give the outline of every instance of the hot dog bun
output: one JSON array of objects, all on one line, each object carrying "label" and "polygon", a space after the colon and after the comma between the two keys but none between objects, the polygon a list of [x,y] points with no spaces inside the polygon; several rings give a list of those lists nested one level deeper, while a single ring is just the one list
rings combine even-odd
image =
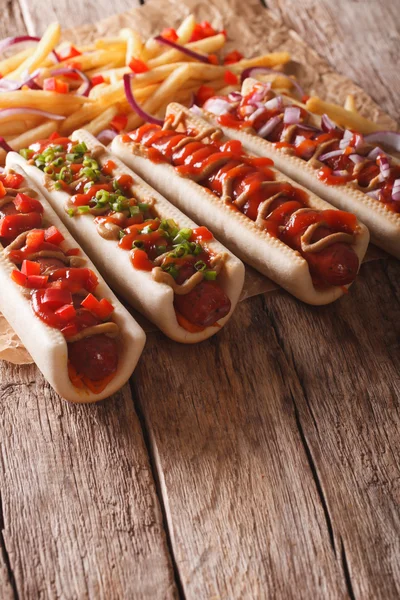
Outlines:
[{"label": "hot dog bun", "polygon": [[[262,273],[276,282],[302,301],[316,305],[328,304],[343,295],[344,291],[341,287],[336,286],[321,290],[314,288],[307,262],[301,255],[279,240],[258,227],[254,222],[239,211],[232,211],[223,200],[190,179],[179,176],[172,165],[164,163],[155,163],[144,157],[137,144],[126,142],[118,135],[112,142],[112,151],[137,172],[152,185],[156,187],[176,205],[195,219],[203,222],[238,256]],[[168,108],[167,115],[184,114],[186,123],[200,132],[210,128],[205,120],[193,115],[187,108],[173,102]],[[360,262],[365,254],[369,239],[368,229],[359,223],[356,241],[353,248]],[[309,206],[320,210],[333,209],[330,205],[307,190],[309,199]],[[276,171],[276,181],[293,181]]]},{"label": "hot dog bun", "polygon": [[[227,137],[241,141],[245,149],[252,154],[272,159],[277,169],[333,205],[339,209],[353,213],[367,226],[370,231],[372,242],[394,256],[400,259],[400,214],[389,210],[386,206],[350,184],[340,185],[329,185],[318,179],[318,170],[308,162],[296,156],[287,154],[284,148],[278,148],[272,143],[248,131],[224,126],[219,124],[215,115],[203,110],[204,118],[210,123],[221,129]],[[249,78],[244,81],[242,91],[244,96],[250,93],[254,84],[260,83],[253,79]]]},{"label": "hot dog bun", "polygon": [[[16,266],[8,259],[0,243],[0,310],[18,335],[42,373],[58,394],[69,401],[77,403],[90,403],[106,398],[121,388],[130,377],[142,352],[145,342],[145,333],[112,292],[88,257],[82,251],[80,256],[86,260],[84,266],[92,270],[98,277],[99,283],[95,293],[109,300],[114,307],[112,320],[119,326],[120,332],[118,338],[119,349],[118,366],[116,374],[101,393],[95,394],[87,389],[80,389],[74,386],[69,378],[67,367],[68,359],[68,351],[66,339],[60,331],[49,326],[33,313],[27,289],[20,286],[11,279],[11,273]],[[12,169],[25,177],[29,187],[38,193],[38,198],[44,209],[43,215],[47,223],[53,225],[64,235],[66,245],[70,248],[77,247],[77,243],[63,224],[33,181],[10,156],[9,163],[13,164]]]},{"label": "hot dog bun", "polygon": [[[119,248],[117,242],[103,239],[97,232],[92,216],[85,214],[75,218],[70,218],[65,211],[65,204],[69,196],[67,192],[51,189],[46,180],[46,175],[36,167],[30,165],[20,156],[14,153],[7,156],[9,164],[19,164],[37,183],[57,213],[96,264],[112,287],[132,305],[160,328],[167,336],[176,341],[184,343],[194,343],[202,341],[219,331],[230,317],[238,301],[244,283],[244,264],[214,239],[206,244],[210,251],[226,255],[225,265],[218,278],[221,286],[231,301],[231,309],[228,315],[219,320],[217,324],[207,327],[202,331],[190,332],[178,323],[174,307],[174,293],[172,288],[165,283],[155,282],[151,272],[135,269],[131,262],[130,253]],[[195,224],[162,196],[143,181],[137,174],[130,171],[123,163],[113,156],[90,134],[84,130],[78,130],[70,137],[74,140],[84,142],[90,150],[98,150],[100,154],[98,159],[102,165],[111,158],[116,166],[112,175],[130,174],[135,182],[130,189],[142,203],[151,200],[159,216],[176,220],[180,227],[195,228]]]}]

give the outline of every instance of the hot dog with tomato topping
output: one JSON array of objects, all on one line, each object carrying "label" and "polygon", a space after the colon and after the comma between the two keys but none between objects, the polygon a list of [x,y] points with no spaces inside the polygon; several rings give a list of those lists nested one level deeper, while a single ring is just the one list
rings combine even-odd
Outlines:
[{"label": "hot dog with tomato topping", "polygon": [[380,137],[375,134],[364,136],[359,131],[341,128],[325,115],[320,117],[311,112],[312,99],[304,105],[286,96],[276,94],[269,85],[249,78],[243,82],[242,95],[209,98],[203,106],[203,113],[209,122],[221,128],[228,137],[240,140],[248,151],[256,155],[271,158],[278,169],[308,188],[338,208],[354,213],[370,229],[372,241],[388,252],[400,259],[400,161],[382,149],[374,139]]},{"label": "hot dog with tomato topping", "polygon": [[69,138],[53,137],[34,144],[23,151],[26,161],[21,156],[8,154],[9,163],[19,162],[41,187],[49,201],[116,290],[171,338],[186,343],[201,341],[217,332],[230,316],[236,304],[243,285],[244,265],[217,242],[205,227],[198,227],[109,153],[94,137],[84,131],[77,131]]},{"label": "hot dog with tomato topping", "polygon": [[92,264],[77,245],[32,181],[18,166],[0,175],[0,309],[17,333],[48,381],[61,396],[73,402],[92,402],[107,397],[116,391],[127,381],[135,367],[145,342],[144,332],[112,293]]},{"label": "hot dog with tomato topping", "polygon": [[188,214],[203,221],[240,257],[302,300],[311,304],[325,304],[338,298],[354,280],[367,247],[369,237],[367,229],[359,223],[354,215],[336,210],[274,169],[270,159],[247,156],[239,141],[227,141],[217,129],[176,103],[169,105],[164,128],[148,124],[127,135],[115,137],[112,150]]}]

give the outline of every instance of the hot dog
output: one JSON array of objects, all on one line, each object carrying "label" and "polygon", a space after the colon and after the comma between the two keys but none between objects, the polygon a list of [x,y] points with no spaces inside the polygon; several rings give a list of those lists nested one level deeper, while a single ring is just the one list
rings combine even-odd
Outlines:
[{"label": "hot dog", "polygon": [[388,252],[400,259],[400,162],[385,152],[374,142],[368,141],[376,136],[364,136],[357,131],[341,128],[325,115],[321,118],[308,110],[308,106],[312,107],[311,101],[304,105],[286,96],[279,96],[266,84],[248,78],[243,83],[241,95],[211,98],[203,105],[203,113],[209,122],[221,128],[228,137],[240,140],[245,148],[252,153],[272,159],[277,168],[338,208],[354,213],[370,229],[372,241]]},{"label": "hot dog", "polygon": [[133,318],[119,302],[90,261],[76,243],[30,178],[16,165],[0,176],[0,309],[17,333],[48,381],[61,396],[73,402],[85,403],[100,400],[114,393],[127,381],[134,369],[145,344],[145,334]]},{"label": "hot dog", "polygon": [[94,137],[84,131],[76,131],[70,139],[57,137],[34,144],[23,152],[27,160],[15,154],[8,154],[9,164],[19,163],[35,179],[56,211],[117,291],[172,339],[186,343],[202,341],[217,332],[228,320],[237,302],[244,281],[244,265],[217,242],[206,228],[197,226],[105,149]]},{"label": "hot dog", "polygon": [[128,135],[116,137],[112,146],[113,152],[171,199],[180,208],[192,216],[205,222],[237,255],[302,300],[311,304],[323,304],[333,301],[344,293],[345,289],[354,279],[368,243],[368,231],[353,215],[336,210],[273,169],[269,159],[251,157],[243,151],[240,142],[223,140],[222,133],[178,104],[172,103],[168,108],[164,128],[147,124]]}]

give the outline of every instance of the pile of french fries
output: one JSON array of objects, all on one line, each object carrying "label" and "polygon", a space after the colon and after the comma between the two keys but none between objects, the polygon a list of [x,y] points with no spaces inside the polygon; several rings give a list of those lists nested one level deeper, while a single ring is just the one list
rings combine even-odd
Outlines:
[{"label": "pile of french fries", "polygon": [[[142,40],[140,34],[132,29],[120,29],[118,37],[102,38],[89,45],[75,46],[81,54],[76,59],[80,70],[91,79],[100,75],[105,81],[93,87],[87,97],[80,96],[78,89],[82,82],[61,77],[70,84],[70,91],[66,93],[30,89],[26,86],[17,91],[0,91],[0,134],[15,151],[26,147],[37,140],[46,138],[56,130],[63,135],[68,135],[77,128],[84,127],[94,135],[109,127],[113,119],[120,114],[127,115],[126,131],[141,125],[142,120],[132,109],[125,96],[123,75],[132,72],[129,66],[133,58],[143,61],[149,70],[136,74],[132,82],[132,90],[137,101],[145,111],[159,118],[163,118],[166,106],[173,100],[187,105],[202,85],[210,86],[217,94],[225,94],[240,89],[240,75],[246,68],[260,66],[281,68],[291,59],[287,52],[270,53],[249,59],[245,58],[227,66],[199,62],[177,50],[169,48],[153,39]],[[56,23],[49,26],[36,46],[18,52],[0,62],[0,76],[9,80],[24,81],[28,75],[40,68],[40,73],[36,80],[39,84],[62,67],[74,66],[75,61],[67,60],[56,63],[50,54],[54,50],[61,52],[69,42],[60,43],[61,27]],[[177,43],[206,56],[223,52],[226,41],[225,33],[219,33],[195,42],[190,42],[196,21],[190,14],[177,29]],[[30,113],[33,108],[63,116],[63,120],[54,120]],[[2,117],[1,110],[10,107],[27,109],[17,115]],[[237,76],[237,85],[227,85],[225,74],[228,69]],[[275,84],[290,88],[291,83],[285,78]]]}]

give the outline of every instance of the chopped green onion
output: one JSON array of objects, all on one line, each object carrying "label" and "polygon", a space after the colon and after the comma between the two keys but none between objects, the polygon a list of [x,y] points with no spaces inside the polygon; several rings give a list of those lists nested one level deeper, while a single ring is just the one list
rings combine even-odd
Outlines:
[{"label": "chopped green onion", "polygon": [[112,183],[113,190],[116,192],[122,192],[122,188],[119,185],[116,179],[114,179]]},{"label": "chopped green onion", "polygon": [[182,228],[184,229],[179,230],[178,234],[174,237],[173,242],[175,244],[179,244],[181,243],[189,240],[192,234],[192,229],[186,228]]},{"label": "chopped green onion", "polygon": [[159,255],[164,254],[166,252],[167,248],[166,246],[158,246],[157,245],[156,250],[158,254]]},{"label": "chopped green onion", "polygon": [[113,202],[110,201],[110,207],[116,212],[120,212],[127,209],[128,208],[128,199],[124,196],[118,196],[116,200]]},{"label": "chopped green onion", "polygon": [[209,270],[211,271],[205,271],[204,274],[204,278],[207,280],[216,280],[217,276],[217,272],[215,271]]},{"label": "chopped green onion", "polygon": [[71,183],[73,179],[73,176],[71,170],[67,167],[63,167],[60,171],[58,175],[58,179],[65,181],[67,183]]},{"label": "chopped green onion", "polygon": [[85,205],[78,207],[77,212],[80,214],[89,213],[90,211],[90,206],[88,205]]},{"label": "chopped green onion", "polygon": [[96,160],[89,157],[84,157],[83,164],[85,167],[89,167],[93,169],[98,170],[100,169],[98,162]]},{"label": "chopped green onion", "polygon": [[73,151],[76,153],[83,154],[88,150],[86,145],[85,142],[82,142],[73,147]]},{"label": "chopped green onion", "polygon": [[149,208],[150,205],[147,203],[139,203],[138,206],[140,210],[140,212],[147,212]]},{"label": "chopped green onion", "polygon": [[110,193],[106,190],[100,190],[96,192],[95,198],[96,202],[100,205],[104,205],[110,202]]},{"label": "chopped green onion", "polygon": [[87,178],[92,180],[93,181],[97,181],[100,177],[100,171],[95,170],[89,167],[83,167],[79,172],[79,177],[87,177]]},{"label": "chopped green onion", "polygon": [[127,236],[127,232],[124,230],[122,228],[119,232],[119,238],[122,239],[126,234]]},{"label": "chopped green onion", "polygon": [[134,240],[132,246],[133,248],[137,248],[138,249],[143,248],[144,244],[145,243],[141,240]]},{"label": "chopped green onion", "polygon": [[129,205],[130,216],[132,217],[136,216],[141,213],[139,206],[135,205],[131,205],[130,207]]},{"label": "chopped green onion", "polygon": [[19,151],[20,155],[27,160],[34,154],[34,151],[28,148],[24,148]]},{"label": "chopped green onion", "polygon": [[203,247],[199,244],[195,243],[194,246],[195,246],[192,253],[196,256],[202,253],[203,251]]},{"label": "chopped green onion", "polygon": [[64,151],[64,147],[61,145],[56,145],[52,146],[52,148],[55,153],[63,153]]},{"label": "chopped green onion", "polygon": [[166,266],[161,268],[170,274],[175,280],[179,273],[179,271],[175,265],[176,264],[169,264]]},{"label": "chopped green onion", "polygon": [[94,182],[92,181],[88,182],[84,185],[84,193],[88,193],[90,190],[90,189],[94,184]]},{"label": "chopped green onion", "polygon": [[46,174],[53,175],[54,173],[54,168],[52,164],[49,164],[51,165],[47,165],[44,169],[44,171]]},{"label": "chopped green onion", "polygon": [[178,234],[179,230],[178,226],[174,220],[172,219],[161,219],[160,229],[165,230],[171,238],[173,238]]},{"label": "chopped green onion", "polygon": [[67,214],[71,217],[73,217],[75,214],[75,209],[72,208],[67,210]]},{"label": "chopped green onion", "polygon": [[142,234],[149,234],[153,232],[154,231],[151,226],[152,225],[148,225],[144,227],[141,231]]},{"label": "chopped green onion", "polygon": [[59,157],[54,160],[53,159],[52,165],[55,167],[59,167],[63,165],[64,161],[62,157]]},{"label": "chopped green onion", "polygon": [[63,189],[61,184],[60,181],[56,181],[58,182],[55,182],[55,186],[54,186],[56,190],[60,190]]},{"label": "chopped green onion", "polygon": [[201,261],[197,261],[194,266],[197,271],[206,271],[204,270],[208,267],[207,266],[205,262],[200,260]]}]

